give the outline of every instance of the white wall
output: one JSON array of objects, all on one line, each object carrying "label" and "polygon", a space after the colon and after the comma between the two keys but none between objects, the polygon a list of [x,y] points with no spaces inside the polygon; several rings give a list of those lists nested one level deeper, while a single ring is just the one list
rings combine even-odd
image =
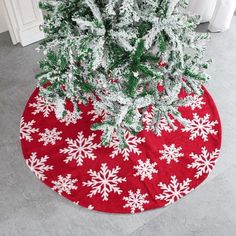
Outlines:
[{"label": "white wall", "polygon": [[5,18],[4,12],[3,9],[4,9],[3,6],[3,0],[0,0],[0,33],[4,32],[8,30],[7,25]]}]

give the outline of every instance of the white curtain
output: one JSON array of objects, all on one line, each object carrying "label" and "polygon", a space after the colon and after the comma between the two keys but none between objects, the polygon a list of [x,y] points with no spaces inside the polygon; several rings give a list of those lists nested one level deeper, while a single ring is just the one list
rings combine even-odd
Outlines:
[{"label": "white curtain", "polygon": [[209,30],[212,32],[217,32],[224,31],[228,29],[229,29],[234,12],[236,8],[236,0],[190,0],[189,9],[188,7],[189,12],[196,14],[201,15],[202,18],[202,22],[210,22],[209,26]]}]

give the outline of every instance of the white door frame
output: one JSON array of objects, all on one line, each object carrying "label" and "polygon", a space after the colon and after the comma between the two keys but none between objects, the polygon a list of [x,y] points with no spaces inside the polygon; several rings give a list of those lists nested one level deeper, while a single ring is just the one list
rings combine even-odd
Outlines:
[{"label": "white door frame", "polygon": [[13,44],[21,43],[22,46],[26,46],[30,44],[40,40],[44,38],[44,34],[39,30],[39,26],[42,24],[43,20],[42,13],[38,6],[38,0],[3,0],[4,5],[5,9],[5,13],[9,31],[10,33]]}]

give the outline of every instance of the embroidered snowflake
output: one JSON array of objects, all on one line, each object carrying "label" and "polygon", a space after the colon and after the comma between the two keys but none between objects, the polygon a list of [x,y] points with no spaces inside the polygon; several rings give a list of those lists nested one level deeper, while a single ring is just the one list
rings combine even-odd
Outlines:
[{"label": "embroidered snowflake", "polygon": [[178,158],[185,156],[183,155],[185,154],[179,152],[182,150],[182,147],[176,147],[175,144],[170,144],[172,145],[168,146],[164,144],[164,146],[163,144],[164,150],[160,150],[159,153],[163,155],[160,158],[160,160],[166,160],[167,164],[170,164],[172,160],[176,162],[179,162]]},{"label": "embroidered snowflake", "polygon": [[[159,124],[158,125],[158,129],[156,134],[157,136],[161,136],[162,135],[162,131],[164,131],[169,132],[169,133],[173,131],[173,130],[169,125],[165,118],[163,116],[160,120]],[[151,112],[145,112],[144,116],[143,121],[145,124],[145,130],[148,131],[154,131],[153,128],[152,120],[153,116],[153,113]],[[172,120],[171,120],[172,122],[174,121]]]},{"label": "embroidered snowflake", "polygon": [[52,181],[52,185],[53,184],[55,185],[51,188],[56,191],[61,195],[64,192],[68,194],[71,194],[71,190],[76,190],[78,187],[74,185],[78,180],[79,179],[71,179],[71,174],[67,174],[66,177],[64,177],[61,175],[58,176],[58,180],[56,181]]},{"label": "embroidered snowflake", "polygon": [[93,109],[87,113],[89,114],[87,115],[93,115],[93,119],[92,117],[91,121],[95,121],[96,119],[101,118],[101,121],[104,121],[105,120],[107,116],[107,112],[106,111],[101,109],[102,110],[98,111],[94,109]]},{"label": "embroidered snowflake", "polygon": [[193,96],[188,96],[187,98],[189,102],[186,105],[186,107],[190,107],[193,110],[197,109],[195,108],[202,109],[202,105],[204,105],[207,103],[203,102],[203,97],[201,96],[195,95]]},{"label": "embroidered snowflake", "polygon": [[46,162],[49,158],[49,157],[45,155],[45,156],[38,158],[36,152],[32,153],[31,153],[30,157],[26,160],[27,167],[28,166],[30,169],[39,179],[43,181],[47,178],[44,173],[46,171],[53,170],[53,166],[47,165],[46,166]]},{"label": "embroidered snowflake", "polygon": [[93,210],[94,208],[94,206],[93,205],[89,205],[88,208],[88,210]]},{"label": "embroidered snowflake", "polygon": [[53,128],[52,130],[47,129],[46,128],[44,133],[40,133],[38,134],[42,137],[37,141],[41,142],[45,142],[44,143],[43,145],[45,146],[49,144],[55,145],[55,144],[57,140],[61,140],[62,138],[60,137],[61,131],[57,131],[57,128]]},{"label": "embroidered snowflake", "polygon": [[37,128],[33,128],[33,125],[36,123],[34,122],[36,121],[32,120],[28,122],[25,122],[24,119],[24,117],[21,118],[20,127],[20,138],[21,140],[24,139],[27,141],[31,142],[33,139],[31,135],[32,134],[37,132],[40,130]]},{"label": "embroidered snowflake", "polygon": [[145,138],[138,137],[133,135],[127,131],[126,131],[124,136],[128,147],[121,149],[119,146],[119,141],[117,137],[115,136],[112,140],[110,147],[113,148],[112,154],[109,156],[113,158],[120,154],[124,157],[124,161],[125,161],[129,160],[129,156],[132,152],[138,155],[142,154],[137,145],[145,142]]},{"label": "embroidered snowflake", "polygon": [[83,164],[83,159],[88,158],[92,160],[94,160],[96,157],[93,152],[93,151],[101,146],[100,144],[94,143],[93,142],[96,135],[94,134],[93,134],[87,138],[84,137],[83,132],[79,132],[77,136],[77,139],[73,140],[74,139],[67,138],[66,141],[68,145],[68,147],[60,150],[59,152],[62,153],[67,154],[67,156],[65,160],[63,161],[66,163],[68,163],[73,160],[76,160],[77,166],[82,166]]},{"label": "embroidered snowflake", "polygon": [[206,114],[203,118],[200,118],[195,112],[193,115],[193,120],[189,121],[188,125],[184,128],[181,130],[184,132],[190,132],[191,134],[189,139],[192,140],[194,140],[197,136],[202,137],[202,138],[204,141],[208,141],[208,135],[211,134],[215,135],[219,132],[213,129],[214,128],[212,127],[219,123],[217,122],[219,121],[209,121],[210,114]]},{"label": "embroidered snowflake", "polygon": [[82,114],[81,110],[77,115],[75,112],[67,111],[67,112],[64,118],[60,119],[59,121],[63,123],[65,123],[66,126],[69,126],[71,124],[76,124],[78,120],[82,119]]},{"label": "embroidered snowflake", "polygon": [[148,204],[149,202],[150,201],[144,199],[149,195],[147,193],[143,194],[141,194],[141,190],[139,189],[137,189],[136,193],[131,191],[130,189],[129,194],[129,196],[127,197],[123,197],[123,201],[124,199],[127,203],[122,207],[127,208],[131,207],[131,213],[134,214],[136,210],[137,209],[141,211],[142,213],[144,210],[143,204]]},{"label": "embroidered snowflake", "polygon": [[204,174],[209,174],[215,165],[217,160],[218,159],[220,150],[219,149],[215,149],[212,153],[209,153],[206,148],[207,147],[202,147],[202,151],[200,155],[199,155],[192,153],[191,152],[190,157],[195,161],[190,164],[188,164],[188,168],[192,168],[197,169],[197,171],[195,177],[198,178]]},{"label": "embroidered snowflake", "polygon": [[133,168],[137,171],[134,175],[135,176],[141,176],[141,181],[145,181],[143,180],[147,177],[150,181],[152,178],[152,174],[157,173],[159,172],[155,169],[155,167],[157,164],[156,162],[152,163],[150,163],[150,159],[147,159],[144,163],[142,160],[138,160],[139,165],[134,166]]},{"label": "embroidered snowflake", "polygon": [[157,185],[163,190],[163,193],[155,196],[155,199],[158,200],[162,200],[166,202],[165,206],[170,204],[173,203],[179,199],[184,196],[191,191],[193,190],[191,189],[190,189],[189,185],[191,181],[189,178],[188,178],[181,183],[179,183],[176,177],[177,176],[171,176],[171,180],[169,185],[167,185],[161,182]]},{"label": "embroidered snowflake", "polygon": [[83,181],[83,186],[87,186],[92,188],[92,189],[88,195],[90,198],[98,193],[101,194],[102,199],[103,201],[107,201],[109,197],[109,193],[112,192],[119,194],[123,193],[122,192],[122,191],[118,186],[119,183],[126,182],[126,178],[122,178],[117,176],[118,172],[120,171],[120,167],[118,165],[117,167],[112,169],[113,170],[108,169],[106,163],[103,163],[99,172],[94,171],[89,169],[88,174],[92,177],[90,181],[84,182]]},{"label": "embroidered snowflake", "polygon": [[36,96],[35,99],[36,99],[36,103],[33,103],[29,104],[29,107],[31,107],[35,108],[33,112],[31,113],[34,115],[38,114],[39,113],[43,113],[44,118],[45,117],[48,117],[51,112],[55,111],[55,105],[52,103],[48,101],[42,96]]}]

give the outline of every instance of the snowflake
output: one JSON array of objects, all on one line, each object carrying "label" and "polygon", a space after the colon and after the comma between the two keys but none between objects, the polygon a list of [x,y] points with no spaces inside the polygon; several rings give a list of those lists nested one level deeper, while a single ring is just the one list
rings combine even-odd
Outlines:
[{"label": "snowflake", "polygon": [[55,105],[52,103],[48,101],[42,96],[36,96],[35,99],[36,99],[36,103],[32,103],[28,105],[36,109],[31,113],[34,115],[38,114],[38,113],[42,112],[44,117],[48,117],[50,113],[51,112],[55,111]]},{"label": "snowflake", "polygon": [[55,144],[57,140],[61,140],[62,139],[59,135],[63,132],[59,131],[57,133],[57,128],[53,128],[52,130],[47,129],[46,128],[44,133],[40,133],[38,134],[42,137],[37,141],[41,142],[45,142],[44,143],[43,145],[45,146],[49,144],[55,145]]},{"label": "snowflake", "polygon": [[87,210],[93,210],[94,208],[94,206],[93,205],[89,205],[87,208],[89,209]]},{"label": "snowflake", "polygon": [[60,122],[65,123],[66,126],[69,126],[71,124],[76,124],[78,120],[82,119],[82,114],[81,110],[76,116],[76,113],[75,112],[67,111],[67,112],[64,118],[60,119]]},{"label": "snowflake", "polygon": [[202,109],[202,105],[204,105],[207,103],[203,102],[203,97],[197,96],[199,95],[195,95],[193,96],[188,96],[187,98],[188,100],[188,104],[187,102],[186,107],[190,107],[193,111],[194,110],[197,108]]},{"label": "snowflake", "polygon": [[146,162],[141,161],[143,160],[138,160],[139,165],[133,167],[137,172],[133,175],[136,176],[141,176],[141,181],[142,181],[147,177],[150,181],[152,178],[152,174],[154,173],[158,173],[158,172],[155,168],[155,167],[157,164],[156,162],[152,163],[150,163],[150,159],[147,159]]},{"label": "snowflake", "polygon": [[170,164],[172,160],[176,162],[179,162],[178,158],[181,157],[185,156],[183,155],[185,154],[179,152],[183,149],[180,147],[176,148],[175,144],[170,144],[172,145],[168,146],[164,144],[164,146],[163,144],[164,150],[160,150],[159,153],[163,155],[160,158],[160,160],[162,160],[166,159],[167,164]]},{"label": "snowflake", "polygon": [[124,199],[127,203],[123,206],[125,208],[130,207],[131,209],[131,213],[134,214],[136,209],[139,209],[141,212],[144,211],[143,205],[149,203],[149,201],[144,199],[149,195],[147,193],[143,194],[141,194],[141,190],[139,189],[137,189],[136,193],[135,193],[130,190],[129,192],[129,196],[127,197],[123,197],[123,201]]},{"label": "snowflake", "polygon": [[194,117],[192,121],[188,120],[189,124],[186,127],[181,130],[184,132],[190,132],[191,134],[189,139],[192,140],[194,140],[197,136],[202,137],[202,138],[204,141],[208,141],[208,134],[212,134],[216,135],[218,131],[214,130],[212,127],[219,123],[217,122],[219,121],[211,121],[210,123],[209,119],[210,115],[208,114],[207,114],[202,118],[201,118],[195,113],[194,112],[193,117]]},{"label": "snowflake", "polygon": [[92,117],[91,121],[94,121],[99,118],[103,118],[100,120],[103,121],[107,118],[108,113],[104,110],[100,109],[99,111],[95,109],[93,109],[87,113],[89,114],[87,115],[93,115],[93,119]]},{"label": "snowflake", "polygon": [[163,184],[161,181],[158,185],[163,191],[163,193],[155,196],[155,199],[158,200],[162,200],[166,201],[166,205],[168,205],[175,202],[177,200],[184,196],[191,191],[193,190],[191,189],[190,189],[189,185],[191,181],[189,178],[188,178],[181,183],[179,183],[176,177],[177,176],[171,176],[171,180],[169,185]]},{"label": "snowflake", "polygon": [[53,166],[50,166],[45,164],[49,157],[45,155],[44,157],[38,158],[36,152],[32,153],[31,153],[30,157],[26,160],[27,167],[28,166],[30,169],[39,179],[43,181],[44,180],[47,178],[44,173],[46,171],[53,170]]},{"label": "snowflake", "polygon": [[60,175],[59,174],[58,179],[57,181],[53,181],[51,182],[55,185],[51,188],[56,191],[61,195],[64,192],[68,194],[71,194],[71,190],[76,190],[78,187],[74,185],[78,180],[79,179],[71,179],[71,174],[67,174],[66,177],[64,177]]},{"label": "snowflake", "polygon": [[77,166],[82,166],[83,164],[83,160],[84,158],[88,158],[92,160],[94,160],[96,157],[92,151],[98,148],[102,146],[101,145],[96,143],[93,143],[93,141],[96,136],[97,135],[93,134],[87,138],[84,137],[83,132],[79,132],[77,136],[77,139],[73,140],[74,139],[67,138],[66,141],[68,145],[68,147],[60,150],[59,152],[62,153],[67,154],[67,156],[65,160],[63,161],[66,163],[68,163],[74,159],[75,161],[76,159]]},{"label": "snowflake", "polygon": [[[156,134],[157,136],[161,136],[163,130],[164,131],[169,132],[169,133],[173,131],[173,129],[171,128],[166,120],[166,118],[162,117],[160,120],[159,124],[158,125],[158,129]],[[146,125],[145,126],[145,130],[148,131],[154,131],[152,122],[153,114],[152,112],[145,112],[144,116],[143,121]],[[172,120],[171,120],[172,122],[174,121]]]},{"label": "snowflake", "polygon": [[133,135],[127,131],[126,131],[124,135],[124,137],[126,141],[128,147],[121,149],[119,146],[120,143],[117,137],[115,136],[112,140],[110,147],[113,148],[112,154],[110,154],[110,157],[114,158],[115,157],[119,154],[121,154],[124,158],[125,161],[129,160],[129,156],[132,151],[134,153],[140,156],[141,152],[137,146],[140,144],[145,142],[145,137],[141,138]]},{"label": "snowflake", "polygon": [[188,168],[193,168],[197,169],[197,172],[195,176],[197,179],[205,173],[206,174],[210,173],[216,163],[217,159],[218,159],[220,150],[219,149],[215,149],[212,153],[209,153],[206,148],[207,147],[202,147],[202,153],[199,155],[192,153],[191,152],[190,157],[195,161],[190,164],[188,164]]},{"label": "snowflake", "polygon": [[32,120],[28,122],[25,122],[24,119],[24,117],[21,118],[20,127],[20,138],[21,140],[24,139],[27,141],[31,142],[34,139],[31,136],[31,134],[38,132],[40,130],[37,128],[33,128],[33,125],[36,123],[34,122],[36,121]]},{"label": "snowflake", "polygon": [[108,169],[106,163],[103,163],[99,172],[94,171],[90,170],[88,172],[92,178],[90,181],[84,182],[83,181],[83,186],[93,187],[92,188],[92,189],[88,195],[90,197],[99,193],[101,194],[103,201],[107,201],[109,196],[109,193],[112,192],[119,194],[121,194],[122,190],[117,186],[119,183],[126,182],[126,178],[122,178],[117,176],[118,173],[120,169],[119,165],[111,170]]}]

